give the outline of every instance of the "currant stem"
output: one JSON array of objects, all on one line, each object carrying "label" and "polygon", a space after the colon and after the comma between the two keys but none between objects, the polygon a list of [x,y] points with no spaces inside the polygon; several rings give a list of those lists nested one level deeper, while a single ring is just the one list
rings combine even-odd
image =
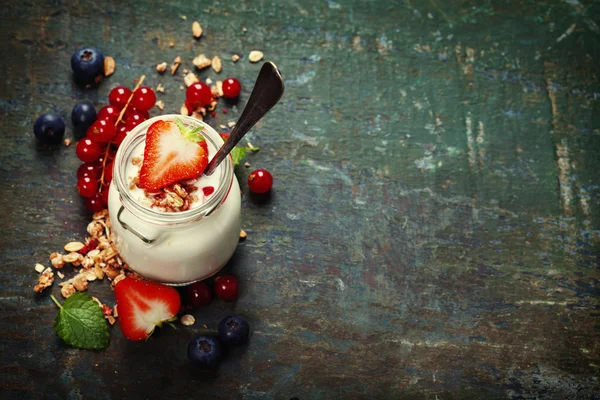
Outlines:
[{"label": "currant stem", "polygon": [[[129,105],[133,98],[135,92],[142,84],[145,78],[145,75],[142,75],[139,79],[137,84],[131,94],[127,102],[121,111],[115,123],[116,128],[121,121]],[[104,184],[104,179],[105,169],[110,149],[112,142],[109,142],[106,148],[102,165],[102,170],[100,178],[100,183],[98,191],[100,193]]]}]

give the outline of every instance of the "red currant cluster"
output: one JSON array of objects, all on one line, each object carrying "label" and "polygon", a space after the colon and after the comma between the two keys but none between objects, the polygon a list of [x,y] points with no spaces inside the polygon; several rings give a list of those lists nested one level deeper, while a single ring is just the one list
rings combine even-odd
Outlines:
[{"label": "red currant cluster", "polygon": [[[213,95],[210,87],[206,84],[202,82],[198,82],[189,86],[186,91],[185,107],[190,111],[196,110],[200,108],[209,106],[213,100]],[[238,97],[241,91],[241,83],[235,78],[228,78],[223,81],[222,89],[224,97],[234,99]]]},{"label": "red currant cluster", "polygon": [[[151,88],[143,86],[136,88],[133,92],[128,88],[121,85],[112,89],[109,95],[109,105],[105,106],[99,110],[96,121],[89,127],[84,138],[79,141],[76,146],[76,154],[83,163],[77,170],[77,188],[81,196],[85,198],[85,205],[90,210],[96,212],[105,208],[108,202],[108,190],[113,174],[113,162],[118,148],[126,136],[133,128],[149,118],[149,110],[156,104],[156,95]],[[140,79],[139,86],[144,79]]]}]

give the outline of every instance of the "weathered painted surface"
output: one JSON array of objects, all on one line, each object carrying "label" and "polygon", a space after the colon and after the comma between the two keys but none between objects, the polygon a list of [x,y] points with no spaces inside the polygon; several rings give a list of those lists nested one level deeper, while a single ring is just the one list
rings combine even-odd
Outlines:
[{"label": "weathered painted surface", "polygon": [[[154,398],[163,391],[173,397],[310,399],[383,398],[591,398],[600,393],[599,290],[600,223],[599,2],[590,1],[312,1],[271,1],[121,3],[12,1],[0,10],[2,68],[0,81],[1,177],[1,254],[0,385],[4,398]],[[84,98],[102,106],[112,85],[130,85],[143,73],[150,85],[164,84],[165,112],[178,111],[184,96],[182,74],[158,76],[153,66],[181,54],[188,69],[194,56],[202,52],[224,58],[223,76],[237,76],[243,83],[242,106],[260,66],[244,58],[235,65],[228,60],[232,52],[248,53],[259,48],[282,69],[287,85],[283,101],[252,132],[251,141],[262,150],[249,159],[253,166],[270,168],[277,180],[270,201],[261,205],[245,197],[243,224],[248,235],[228,268],[241,279],[241,297],[236,304],[215,303],[194,313],[199,323],[213,327],[227,312],[245,313],[253,323],[252,344],[230,356],[214,376],[196,373],[185,361],[186,342],[199,330],[193,327],[161,332],[145,343],[128,343],[114,326],[109,349],[98,353],[65,348],[51,330],[55,309],[47,295],[33,296],[34,266],[69,240],[83,237],[88,218],[74,189],[77,161],[73,147],[50,151],[36,148],[31,129],[36,116],[50,109],[68,118],[72,105]],[[96,90],[82,90],[72,84],[69,66],[70,53],[81,44],[93,44],[117,60],[117,72]],[[241,110],[228,106],[229,114],[217,113],[213,126],[235,120]],[[89,292],[109,302],[112,293],[106,284],[92,284]],[[190,25],[195,18],[201,21],[206,34],[198,43],[192,39]],[[237,170],[242,183],[249,170]],[[208,70],[199,76],[218,78]]]}]

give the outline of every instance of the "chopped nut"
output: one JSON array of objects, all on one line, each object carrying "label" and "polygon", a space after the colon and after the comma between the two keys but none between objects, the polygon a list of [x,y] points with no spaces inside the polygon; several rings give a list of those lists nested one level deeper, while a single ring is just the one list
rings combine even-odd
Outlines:
[{"label": "chopped nut", "polygon": [[108,77],[114,73],[116,66],[116,64],[114,58],[110,56],[108,56],[104,58],[104,75]]},{"label": "chopped nut", "polygon": [[210,85],[212,82],[213,81],[209,78],[207,78],[205,82],[207,85]]},{"label": "chopped nut", "polygon": [[240,233],[239,236],[241,239],[245,239],[247,237],[247,233],[242,229],[241,231],[240,229]]},{"label": "chopped nut", "polygon": [[213,70],[217,73],[220,73],[222,69],[222,63],[220,57],[216,56],[212,58],[212,66]]},{"label": "chopped nut", "polygon": [[235,126],[236,123],[232,121],[228,122],[227,125],[228,127],[232,127]]},{"label": "chopped nut", "polygon": [[194,324],[195,323],[195,319],[192,315],[188,314],[181,316],[181,323],[186,326],[190,326]]},{"label": "chopped nut", "polygon": [[57,270],[57,274],[61,280],[64,279],[64,275],[65,276],[62,272],[58,271]]},{"label": "chopped nut", "polygon": [[110,324],[113,325],[115,324],[116,320],[112,315],[108,315],[104,317],[106,318],[104,319],[107,319]]},{"label": "chopped nut", "polygon": [[209,110],[207,111],[212,111],[216,108],[217,104],[218,104],[216,100],[213,100],[209,105],[207,109]]},{"label": "chopped nut", "polygon": [[120,273],[120,271],[116,269],[111,266],[106,265],[104,269],[104,272],[107,277],[112,280],[113,279],[115,279]]},{"label": "chopped nut", "polygon": [[224,96],[223,95],[223,82],[219,80],[216,82],[217,90],[217,95],[220,97]]},{"label": "chopped nut", "polygon": [[95,263],[93,259],[91,257],[87,256],[85,256],[82,261],[81,264],[82,267],[87,269],[93,267]]},{"label": "chopped nut", "polygon": [[102,280],[104,277],[104,272],[100,266],[99,265],[95,265],[94,268],[94,272],[97,278],[98,279]]},{"label": "chopped nut", "polygon": [[97,220],[104,219],[108,216],[108,211],[109,210],[105,209],[104,210],[97,212],[93,214],[93,220]]},{"label": "chopped nut", "polygon": [[65,262],[62,254],[58,253],[55,252],[50,255],[50,260],[53,267],[57,268],[61,268],[64,266]]},{"label": "chopped nut", "polygon": [[68,252],[77,252],[84,248],[85,246],[83,243],[79,242],[69,242],[64,246],[64,250]]},{"label": "chopped nut", "polygon": [[202,36],[203,30],[199,22],[198,21],[194,21],[192,25],[192,30],[193,36],[197,39],[198,39]]},{"label": "chopped nut", "polygon": [[102,234],[104,231],[104,224],[103,226],[99,221],[95,220],[88,224],[87,228],[87,232],[94,238],[99,238]]},{"label": "chopped nut", "polygon": [[69,263],[74,264],[72,265],[79,266],[85,257],[82,254],[74,252],[72,252],[62,257],[63,261]]},{"label": "chopped nut", "polygon": [[194,111],[191,116],[196,119],[201,120],[199,121],[203,121],[203,115],[201,113]]},{"label": "chopped nut", "polygon": [[95,271],[91,269],[86,269],[88,270],[81,270],[83,271],[79,274],[81,275],[88,281],[95,281],[97,278]]},{"label": "chopped nut", "polygon": [[163,62],[159,64],[157,64],[156,69],[156,71],[160,73],[164,73],[167,69],[168,65],[167,62]]},{"label": "chopped nut", "polygon": [[170,67],[172,76],[173,75],[174,75],[182,62],[182,60],[180,56],[177,56],[174,60],[173,64]]},{"label": "chopped nut", "polygon": [[184,68],[182,71],[182,72],[185,76],[189,71],[188,69]]},{"label": "chopped nut", "polygon": [[164,108],[164,102],[160,100],[158,100],[155,105],[157,105],[155,106],[161,110],[165,109]]},{"label": "chopped nut", "polygon": [[88,288],[88,282],[84,274],[80,274],[76,276],[75,276],[72,283],[73,287],[78,291],[86,291]]},{"label": "chopped nut", "polygon": [[64,140],[64,144],[67,148],[68,147],[72,144],[72,140],[67,138],[67,139]]},{"label": "chopped nut", "polygon": [[206,330],[207,329],[209,328],[207,324],[203,324],[203,326]]},{"label": "chopped nut", "polygon": [[117,306],[119,305],[115,305],[113,309],[113,315],[114,317],[118,317],[118,313]]},{"label": "chopped nut", "polygon": [[47,267],[45,267],[41,264],[37,263],[34,268],[36,272],[37,272],[41,274],[44,270]]},{"label": "chopped nut", "polygon": [[180,114],[182,115],[189,116],[189,111],[185,105],[185,104],[181,106],[180,110]]},{"label": "chopped nut", "polygon": [[190,72],[189,73],[185,75],[184,80],[185,85],[188,87],[195,83],[199,82],[199,80],[197,76],[194,73]]},{"label": "chopped nut", "polygon": [[227,127],[225,125],[221,124],[218,126],[222,129],[226,129]]},{"label": "chopped nut", "polygon": [[158,92],[164,93],[164,90],[165,92],[163,85],[159,83],[156,88],[155,91]]},{"label": "chopped nut", "polygon": [[263,52],[256,50],[254,50],[249,53],[249,57],[248,57],[250,62],[255,63],[263,59],[264,55]]},{"label": "chopped nut", "polygon": [[54,280],[53,275],[54,275],[50,268],[47,268],[38,278],[38,284],[34,286],[34,291],[38,293],[40,293],[45,289],[53,284]]},{"label": "chopped nut", "polygon": [[203,54],[199,55],[193,59],[193,64],[199,69],[203,69],[208,67],[211,65],[212,61]]},{"label": "chopped nut", "polygon": [[117,283],[126,278],[126,275],[123,273],[120,274],[114,278],[113,282],[112,283],[113,288]]},{"label": "chopped nut", "polygon": [[247,161],[244,163],[244,165],[247,169],[248,168],[252,165]]},{"label": "chopped nut", "polygon": [[234,53],[231,57],[232,61],[235,63],[240,59],[239,55],[235,54]]},{"label": "chopped nut", "polygon": [[95,249],[90,251],[89,251],[86,256],[89,258],[93,258],[99,255],[100,254],[100,250],[99,249]]},{"label": "chopped nut", "polygon": [[175,45],[175,43],[172,39],[169,43],[169,47],[173,48]]},{"label": "chopped nut", "polygon": [[76,292],[75,288],[74,288],[73,284],[69,283],[61,287],[61,294],[64,298],[68,298]]}]

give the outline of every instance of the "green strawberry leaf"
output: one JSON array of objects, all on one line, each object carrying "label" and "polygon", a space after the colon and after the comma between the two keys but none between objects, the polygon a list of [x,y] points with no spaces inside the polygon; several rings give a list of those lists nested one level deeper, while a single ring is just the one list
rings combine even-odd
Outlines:
[{"label": "green strawberry leaf", "polygon": [[242,160],[246,154],[249,150],[247,147],[236,146],[232,149],[231,154],[234,165],[239,165]]},{"label": "green strawberry leaf", "polygon": [[51,295],[52,300],[57,304],[60,309],[55,319],[54,328],[58,336],[68,345],[79,348],[86,349],[102,349],[107,347],[109,343],[109,328],[105,320],[101,307],[89,296],[81,292],[77,292],[68,298],[62,305]]},{"label": "green strawberry leaf", "polygon": [[186,127],[180,119],[176,119],[175,122],[179,129],[181,133],[186,139],[196,143],[200,142],[206,139],[200,134],[204,130],[203,126],[193,129]]}]

